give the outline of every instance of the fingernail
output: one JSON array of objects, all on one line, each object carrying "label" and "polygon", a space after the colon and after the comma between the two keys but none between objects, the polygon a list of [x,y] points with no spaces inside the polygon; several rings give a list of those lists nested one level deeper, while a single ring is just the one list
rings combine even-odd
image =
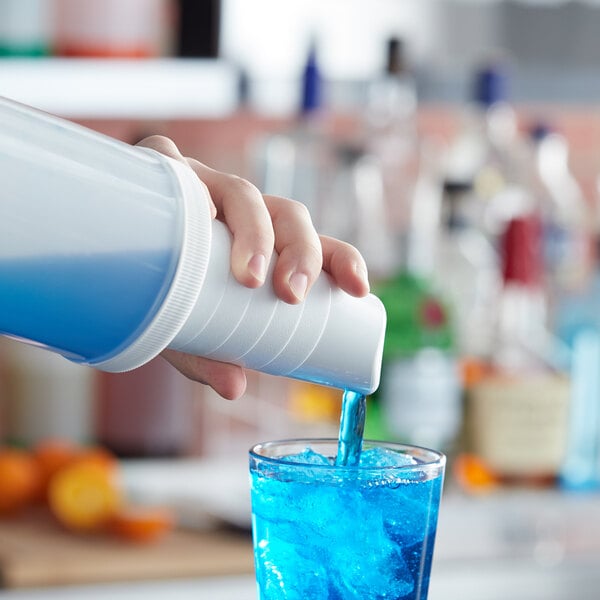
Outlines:
[{"label": "fingernail", "polygon": [[248,263],[248,268],[253,277],[262,282],[266,276],[266,257],[261,254],[257,254],[252,257]]},{"label": "fingernail", "polygon": [[289,280],[289,284],[292,291],[298,300],[303,300],[306,294],[307,289],[308,285],[308,278],[306,274],[300,273],[295,273],[291,275]]},{"label": "fingernail", "polygon": [[358,277],[361,278],[366,285],[369,286],[368,273],[366,268],[363,264],[359,262],[355,262],[354,265],[354,270]]}]

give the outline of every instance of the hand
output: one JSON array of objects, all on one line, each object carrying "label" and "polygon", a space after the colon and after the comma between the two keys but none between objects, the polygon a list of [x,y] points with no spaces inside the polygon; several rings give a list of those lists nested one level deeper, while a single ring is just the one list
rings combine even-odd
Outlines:
[{"label": "hand", "polygon": [[[232,273],[241,284],[254,289],[263,284],[273,250],[279,254],[273,273],[273,286],[276,293],[283,301],[294,304],[302,301],[323,269],[329,273],[337,285],[353,296],[365,296],[369,290],[366,266],[359,252],[350,244],[325,236],[319,236],[314,228],[308,211],[303,204],[289,199],[261,194],[257,188],[242,178],[214,170],[194,159],[183,157],[172,140],[161,136],[151,136],[141,141],[138,145],[152,148],[191,167],[208,188],[213,204],[211,208],[213,217],[225,222],[233,235],[231,262]],[[246,376],[243,368],[235,365],[219,362],[167,349],[161,355],[182,373],[191,379],[210,385],[217,393],[227,399],[238,399],[246,390]]]}]

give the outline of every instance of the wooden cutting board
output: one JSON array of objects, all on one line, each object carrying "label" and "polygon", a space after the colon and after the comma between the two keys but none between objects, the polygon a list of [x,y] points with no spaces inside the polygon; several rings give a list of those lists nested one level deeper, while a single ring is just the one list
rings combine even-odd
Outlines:
[{"label": "wooden cutting board", "polygon": [[249,534],[223,531],[198,532],[177,530],[153,545],[141,546],[119,541],[107,535],[79,535],[66,532],[48,514],[40,512],[0,521],[0,574],[2,586],[12,588],[171,578],[212,576],[253,573],[252,541]]}]

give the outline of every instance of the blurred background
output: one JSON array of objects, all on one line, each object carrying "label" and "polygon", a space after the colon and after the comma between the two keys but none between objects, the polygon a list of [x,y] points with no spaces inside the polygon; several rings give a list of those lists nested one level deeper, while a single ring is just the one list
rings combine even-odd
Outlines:
[{"label": "blurred background", "polygon": [[[446,493],[440,519],[430,598],[596,599],[600,556],[600,189],[600,1],[590,0],[205,0],[0,0],[0,94],[70,119],[133,144],[151,133],[172,137],[184,155],[247,178],[265,192],[296,198],[307,205],[318,230],[356,244],[367,260],[373,290],[386,305],[388,321],[381,388],[368,400],[366,436],[432,446],[448,454]],[[245,462],[248,447],[267,438],[337,435],[341,391],[250,372],[248,392],[239,402],[226,402],[207,388],[187,380],[160,358],[133,372],[118,375],[95,372],[33,347],[0,337],[0,442],[32,452],[51,442],[104,449],[117,459],[122,488],[139,503],[167,505],[187,538],[160,542],[153,559],[138,547],[107,556],[92,553],[84,566],[79,538],[56,541],[57,531],[24,518],[0,520],[0,578],[8,588],[179,577],[249,575],[252,570]],[[60,567],[43,553],[18,552],[25,531],[39,547],[62,547]],[[205,549],[220,547],[209,565]]]}]

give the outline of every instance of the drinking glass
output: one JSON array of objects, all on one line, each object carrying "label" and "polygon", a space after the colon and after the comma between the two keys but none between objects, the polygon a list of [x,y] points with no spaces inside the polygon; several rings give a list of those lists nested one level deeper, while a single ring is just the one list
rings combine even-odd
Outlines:
[{"label": "drinking glass", "polygon": [[359,466],[335,466],[338,440],[332,439],[274,441],[258,444],[250,450],[250,463],[253,537],[256,575],[259,599],[337,600],[360,599],[426,600],[446,460],[443,454],[429,449],[393,443],[364,441]]}]

